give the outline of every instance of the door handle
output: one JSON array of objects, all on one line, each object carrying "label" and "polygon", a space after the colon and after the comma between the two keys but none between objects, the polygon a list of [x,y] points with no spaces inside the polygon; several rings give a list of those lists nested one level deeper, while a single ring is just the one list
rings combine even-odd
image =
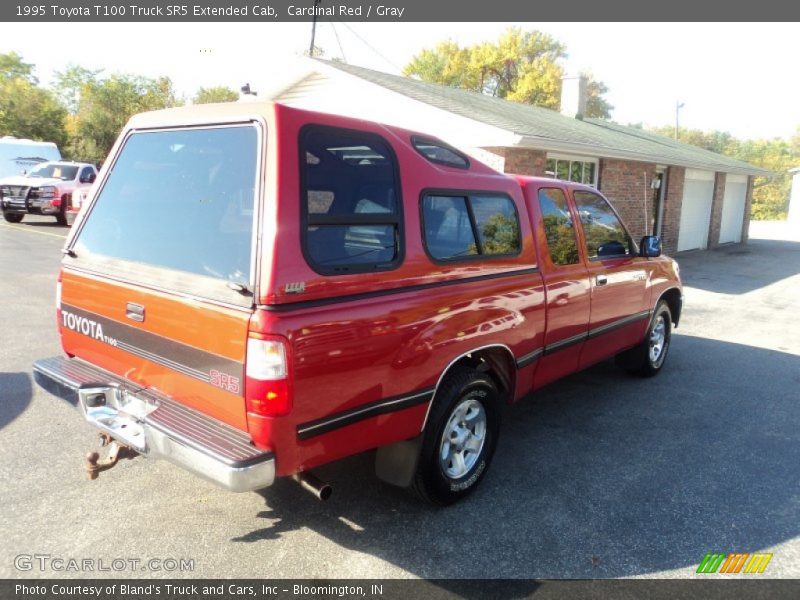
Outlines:
[{"label": "door handle", "polygon": [[143,322],[145,314],[145,307],[141,305],[129,302],[126,305],[126,317],[132,320],[139,322]]},{"label": "door handle", "polygon": [[596,275],[596,279],[595,279],[597,287],[598,286],[602,286],[607,284],[608,280],[607,276],[603,274],[598,274],[600,275]]}]

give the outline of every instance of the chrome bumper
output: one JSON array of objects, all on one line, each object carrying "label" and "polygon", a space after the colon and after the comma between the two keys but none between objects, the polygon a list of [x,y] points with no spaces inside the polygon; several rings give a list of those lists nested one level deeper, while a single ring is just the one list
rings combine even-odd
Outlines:
[{"label": "chrome bumper", "polygon": [[56,357],[38,361],[33,364],[34,378],[39,385],[55,395],[80,406],[87,421],[96,428],[143,455],[154,458],[163,458],[230,491],[241,492],[250,491],[270,486],[275,479],[275,461],[272,453],[260,451],[252,445],[247,434],[172,400],[164,395],[99,369],[81,360]]}]

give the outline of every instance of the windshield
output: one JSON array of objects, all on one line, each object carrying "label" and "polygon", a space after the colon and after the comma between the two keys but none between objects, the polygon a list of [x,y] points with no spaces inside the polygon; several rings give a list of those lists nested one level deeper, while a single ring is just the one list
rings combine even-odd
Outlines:
[{"label": "windshield", "polygon": [[79,167],[75,166],[63,165],[50,163],[46,163],[33,168],[29,174],[30,177],[47,178],[56,178],[67,181],[68,180],[74,180],[78,172]]},{"label": "windshield", "polygon": [[73,248],[79,259],[97,257],[115,259],[246,285],[250,282],[253,220],[258,148],[258,135],[255,126],[224,127],[135,133],[128,138],[89,213]]}]

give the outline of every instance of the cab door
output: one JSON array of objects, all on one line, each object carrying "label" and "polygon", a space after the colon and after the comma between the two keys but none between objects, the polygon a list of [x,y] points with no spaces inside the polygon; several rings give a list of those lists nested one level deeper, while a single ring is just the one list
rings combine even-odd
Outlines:
[{"label": "cab door", "polygon": [[591,291],[591,308],[587,341],[583,347],[580,359],[581,368],[591,365],[634,345],[642,339],[649,315],[646,299],[648,272],[646,259],[639,257],[636,247],[620,219],[606,199],[596,192],[583,189],[573,189],[572,194],[576,210],[579,216],[583,251],[586,257]]},{"label": "cab door", "polygon": [[590,310],[590,289],[587,269],[579,248],[579,241],[575,224],[575,214],[569,205],[565,190],[554,182],[553,186],[539,187],[533,194],[526,193],[529,214],[543,216],[533,226],[536,231],[540,250],[542,274],[544,280],[547,310],[545,338],[543,352],[534,376],[534,388],[540,387],[578,369],[581,350],[587,335]]}]

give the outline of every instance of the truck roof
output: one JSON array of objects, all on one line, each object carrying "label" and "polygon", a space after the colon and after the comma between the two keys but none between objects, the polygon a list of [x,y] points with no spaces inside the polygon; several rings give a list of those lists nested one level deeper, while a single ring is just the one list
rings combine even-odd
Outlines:
[{"label": "truck roof", "polygon": [[[429,140],[439,140],[435,136],[382,123],[334,114],[295,108],[275,102],[259,101],[240,101],[236,102],[215,103],[185,106],[140,113],[131,117],[125,129],[141,129],[165,127],[206,125],[247,120],[256,118],[270,121],[277,113],[302,115],[302,119],[308,122],[322,121],[328,123],[335,121],[337,126],[354,129],[376,129],[388,137],[392,137],[410,147],[412,138],[417,137]],[[512,179],[509,175],[497,171],[471,156],[469,167],[463,172],[474,175]]]},{"label": "truck roof", "polygon": [[543,176],[534,176],[518,175],[512,174],[511,176],[522,186],[530,184],[547,185],[551,186],[555,183],[561,186],[573,189],[579,189],[588,191],[597,192],[597,189],[587,184]]}]

